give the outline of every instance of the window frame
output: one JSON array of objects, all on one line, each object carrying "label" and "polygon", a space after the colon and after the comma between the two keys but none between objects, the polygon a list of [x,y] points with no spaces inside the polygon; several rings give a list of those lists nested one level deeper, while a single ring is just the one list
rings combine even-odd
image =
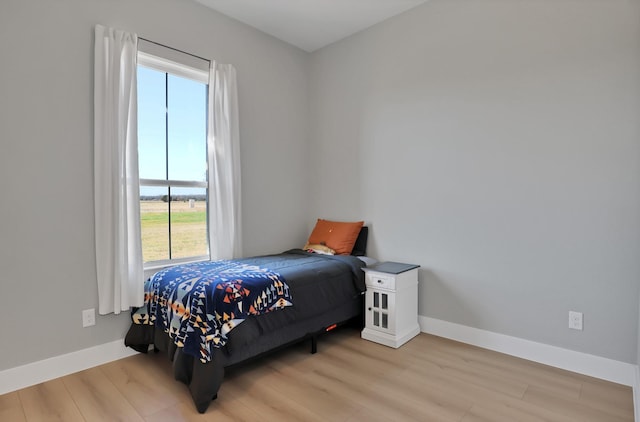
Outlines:
[{"label": "window frame", "polygon": [[[163,268],[174,265],[193,262],[207,261],[211,259],[211,250],[209,232],[209,196],[210,192],[209,187],[209,180],[210,174],[208,166],[208,157],[204,157],[207,164],[206,181],[184,180],[158,179],[139,178],[139,187],[165,187],[171,196],[170,189],[176,187],[201,188],[205,188],[206,214],[206,232],[207,254],[178,258],[173,258],[150,261],[143,261],[143,267],[145,271]],[[136,69],[140,66],[144,67],[175,76],[190,79],[203,84],[208,88],[209,80],[209,72],[204,70],[163,57],[138,50]],[[171,201],[169,197],[168,208],[168,217],[170,221],[171,209]],[[169,54],[175,55],[175,51],[166,50]],[[169,224],[168,233],[171,237],[171,226]],[[208,155],[208,145],[206,145],[205,154]],[[169,256],[171,256],[171,250],[169,250]],[[208,100],[205,106],[208,107]],[[207,119],[209,118],[207,109]]]}]

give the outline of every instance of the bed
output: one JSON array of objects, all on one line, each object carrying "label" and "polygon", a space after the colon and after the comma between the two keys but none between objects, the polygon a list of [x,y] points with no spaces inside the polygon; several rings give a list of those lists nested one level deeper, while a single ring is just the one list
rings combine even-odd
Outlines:
[{"label": "bed", "polygon": [[[172,362],[175,378],[187,385],[197,410],[203,414],[216,397],[224,377],[225,368],[274,351],[293,343],[310,339],[315,354],[317,337],[341,324],[354,320],[361,324],[365,286],[363,268],[367,264],[357,256],[365,255],[367,227],[360,227],[352,254],[335,255],[327,254],[313,248],[293,249],[281,253],[233,260],[180,265],[159,272],[145,283],[145,306],[132,310],[132,323],[125,338],[125,345],[146,354],[150,347],[167,355]],[[204,285],[194,280],[207,280]]]}]

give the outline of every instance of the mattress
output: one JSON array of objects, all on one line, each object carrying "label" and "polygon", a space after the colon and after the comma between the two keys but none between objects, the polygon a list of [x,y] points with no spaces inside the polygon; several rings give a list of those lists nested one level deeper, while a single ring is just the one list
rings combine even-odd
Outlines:
[{"label": "mattress", "polygon": [[224,375],[224,368],[268,352],[293,342],[324,332],[329,326],[362,316],[362,295],[365,289],[363,268],[366,264],[355,256],[323,255],[293,249],[282,253],[234,260],[239,263],[264,268],[280,275],[287,284],[292,305],[263,315],[250,316],[228,333],[228,338],[224,345],[212,352],[210,361],[204,362],[195,355],[187,353],[162,330],[150,325],[132,324],[125,338],[125,344],[141,352],[146,352],[150,345],[163,352],[172,360],[175,378],[187,384],[198,411],[204,412],[217,394]]}]

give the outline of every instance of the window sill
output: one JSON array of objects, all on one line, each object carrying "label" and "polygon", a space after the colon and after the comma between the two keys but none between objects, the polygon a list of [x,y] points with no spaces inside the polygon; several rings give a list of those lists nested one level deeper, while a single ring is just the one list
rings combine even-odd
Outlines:
[{"label": "window sill", "polygon": [[192,263],[209,261],[211,259],[207,256],[201,256],[195,257],[182,259],[178,259],[169,261],[156,261],[145,264],[143,268],[144,272],[145,280],[151,276],[156,272],[164,269],[170,267],[183,264],[190,264]]}]

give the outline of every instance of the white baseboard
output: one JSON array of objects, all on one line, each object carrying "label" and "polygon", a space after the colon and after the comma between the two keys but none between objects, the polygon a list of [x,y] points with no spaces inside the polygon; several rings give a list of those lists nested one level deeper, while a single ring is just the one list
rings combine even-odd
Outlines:
[{"label": "white baseboard", "polygon": [[[640,370],[639,366],[531,341],[423,316],[419,316],[420,331],[427,333],[548,365],[567,370],[633,387],[635,419],[640,422]],[[137,352],[124,346],[123,339],[100,345],[6,370],[0,372],[0,395],[44,382],[136,354]]]},{"label": "white baseboard", "polygon": [[124,346],[124,339],[111,342],[96,346],[9,369],[0,372],[0,395],[44,382],[53,379],[90,368],[139,353]]},{"label": "white baseboard", "polygon": [[454,340],[544,364],[566,370],[625,385],[634,387],[634,394],[638,394],[638,365],[623,362],[545,344],[474,328],[428,317],[419,316],[419,322],[422,332]]}]

